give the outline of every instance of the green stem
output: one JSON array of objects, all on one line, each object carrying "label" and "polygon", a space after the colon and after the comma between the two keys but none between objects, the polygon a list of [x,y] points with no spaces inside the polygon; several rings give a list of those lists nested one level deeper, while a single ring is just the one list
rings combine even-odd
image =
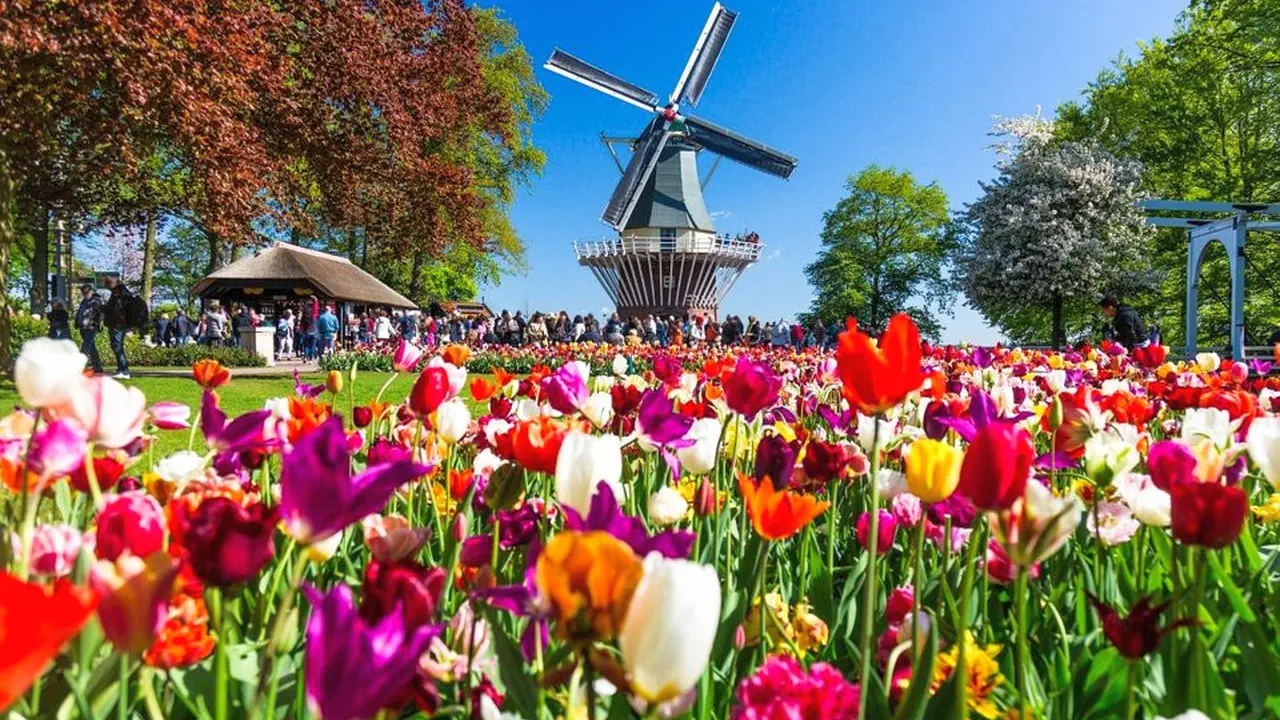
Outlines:
[{"label": "green stem", "polygon": [[26,581],[29,576],[30,557],[33,543],[34,525],[40,498],[38,492],[33,500],[28,471],[34,438],[38,430],[41,415],[37,413],[34,418],[31,433],[26,444],[24,461],[18,472],[18,480],[22,485],[21,502],[22,525],[20,534],[21,542],[21,548],[17,573],[19,579]]},{"label": "green stem", "polygon": [[917,622],[919,617],[921,597],[924,590],[924,574],[923,551],[925,523],[925,518],[921,517],[916,529],[913,557],[912,583],[913,587],[912,612],[912,633],[911,637],[914,659],[917,663],[922,650]]},{"label": "green stem", "polygon": [[760,577],[757,584],[758,590],[757,594],[759,605],[759,637],[760,661],[762,664],[767,654],[767,644],[766,619],[768,612],[765,598],[767,587],[767,580],[768,558],[770,546],[766,541],[763,550],[760,565]]},{"label": "green stem", "polygon": [[[879,490],[878,483],[880,428],[880,414],[870,417],[873,424],[873,438],[870,463],[870,475],[871,497],[869,507],[870,517],[867,549],[869,553],[864,590],[863,601],[859,611],[862,617],[862,628],[859,658],[860,668],[860,687],[869,688],[871,669],[874,664],[871,652],[875,617],[874,608],[876,597],[877,563],[879,524]],[[867,702],[859,703],[857,718],[861,720],[865,717]]]},{"label": "green stem", "polygon": [[164,714],[155,695],[153,673],[151,668],[144,665],[140,673],[139,692],[145,706],[149,720],[164,720]]},{"label": "green stem", "polygon": [[211,618],[215,626],[216,641],[215,652],[215,675],[214,714],[215,720],[227,720],[229,708],[229,661],[226,651],[226,647],[230,638],[227,632],[224,611],[224,597],[221,589],[209,588],[206,593],[210,601]]},{"label": "green stem", "polygon": [[833,588],[834,586],[834,575],[837,520],[839,513],[838,505],[840,480],[837,476],[829,481],[831,507],[827,517],[828,525],[827,543],[826,554],[827,574]]},{"label": "green stem", "polygon": [[[974,569],[975,565],[974,558],[977,547],[985,544],[985,535],[982,531],[982,525],[978,525],[970,537],[964,560],[957,634],[958,651],[954,673],[955,681],[954,685],[956,701],[954,708],[956,720],[963,720],[968,717],[968,671],[966,654],[968,648],[967,631],[968,627],[969,599],[972,592]],[[945,544],[949,551],[950,545],[949,537]]]},{"label": "green stem", "polygon": [[307,558],[305,549],[301,549],[294,563],[290,577],[290,582],[286,589],[280,606],[273,620],[269,637],[269,643],[266,649],[253,703],[254,717],[259,717],[260,705],[264,695],[269,690],[268,704],[265,709],[266,717],[274,717],[276,692],[278,688],[278,675],[275,671],[274,662],[286,623],[290,621],[293,607],[299,587],[306,570]]},{"label": "green stem", "polygon": [[380,403],[381,398],[390,385],[398,376],[399,372],[393,372],[392,374],[384,383],[377,394],[374,403],[376,404]]},{"label": "green stem", "polygon": [[124,654],[120,654],[118,660],[118,672],[117,691],[116,714],[117,720],[128,720],[129,699],[129,657]]},{"label": "green stem", "polygon": [[1025,718],[1030,717],[1028,691],[1029,659],[1027,637],[1026,601],[1028,573],[1026,568],[1019,567],[1015,586],[1014,595],[1017,629],[1017,645],[1015,657],[1015,671],[1019,697],[1019,706],[1021,710],[1021,716]]},{"label": "green stem", "polygon": [[1136,679],[1137,671],[1136,662],[1131,660],[1127,663],[1125,717],[1126,720],[1135,720],[1137,713],[1136,690]]}]

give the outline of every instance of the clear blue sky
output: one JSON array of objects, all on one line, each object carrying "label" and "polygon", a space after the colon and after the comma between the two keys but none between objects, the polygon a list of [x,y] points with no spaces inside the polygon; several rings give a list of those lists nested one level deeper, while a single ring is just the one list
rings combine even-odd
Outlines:
[{"label": "clear blue sky", "polygon": [[[908,169],[922,182],[938,181],[955,208],[976,198],[979,182],[993,176],[989,131],[992,114],[1019,115],[1072,99],[1120,52],[1135,53],[1137,42],[1170,33],[1185,0],[953,1],[821,0],[775,3],[758,0],[728,0],[739,17],[696,113],[798,157],[800,164],[789,182],[728,162],[722,163],[705,196],[721,231],[755,230],[761,234],[767,253],[737,284],[722,311],[772,318],[793,316],[808,307],[813,294],[802,272],[818,250],[822,213],[840,198],[845,178],[871,162]],[[619,175],[598,134],[635,134],[649,119],[643,111],[540,68],[555,46],[665,97],[671,92],[713,2],[555,2],[508,0],[496,2],[516,27],[553,99],[533,136],[549,157],[545,173],[517,202],[512,217],[527,246],[529,273],[481,290],[491,307],[601,311],[609,301],[588,270],[576,266],[570,245],[572,239],[607,236],[609,229],[597,220]],[[943,339],[950,341],[993,342],[999,337],[978,314],[960,305]]]}]

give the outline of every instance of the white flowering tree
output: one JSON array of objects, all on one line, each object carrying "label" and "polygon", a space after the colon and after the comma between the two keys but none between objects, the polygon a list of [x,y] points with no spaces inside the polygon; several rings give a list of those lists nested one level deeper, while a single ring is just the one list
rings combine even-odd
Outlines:
[{"label": "white flowering tree", "polygon": [[1066,343],[1069,321],[1075,335],[1088,326],[1097,300],[1106,293],[1126,298],[1154,282],[1146,258],[1153,233],[1136,204],[1141,198],[1142,167],[1137,162],[1121,159],[1092,142],[1053,142],[1052,124],[1038,115],[999,121],[992,133],[1001,139],[994,147],[1001,157],[997,164],[1000,174],[994,181],[982,185],[983,195],[968,207],[960,219],[964,230],[954,259],[959,282],[970,304],[1017,343],[1043,339],[1045,326],[1051,324],[1054,345]]}]

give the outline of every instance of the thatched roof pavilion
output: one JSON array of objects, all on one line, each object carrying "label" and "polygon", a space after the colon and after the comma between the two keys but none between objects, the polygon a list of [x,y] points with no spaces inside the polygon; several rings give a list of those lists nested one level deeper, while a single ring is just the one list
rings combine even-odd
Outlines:
[{"label": "thatched roof pavilion", "polygon": [[345,258],[285,243],[278,243],[219,269],[197,283],[193,291],[202,298],[253,303],[291,301],[314,297],[324,300],[406,309],[417,309],[414,303]]}]

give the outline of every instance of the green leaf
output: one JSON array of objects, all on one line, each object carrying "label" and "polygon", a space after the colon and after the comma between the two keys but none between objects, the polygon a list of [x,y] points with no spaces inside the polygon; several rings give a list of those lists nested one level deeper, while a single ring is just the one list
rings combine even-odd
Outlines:
[{"label": "green leaf", "polygon": [[499,673],[505,692],[522,712],[530,714],[536,711],[537,701],[537,691],[534,675],[525,671],[525,662],[518,645],[506,632],[498,621],[498,612],[490,608],[487,613],[490,627],[492,631],[499,662]]},{"label": "green leaf", "polygon": [[889,718],[892,714],[887,702],[887,693],[877,672],[873,671],[869,674],[869,688],[862,688],[861,702],[866,703],[865,718]]},{"label": "green leaf", "polygon": [[505,463],[493,472],[485,489],[483,495],[486,505],[494,511],[511,509],[524,494],[526,489],[526,483],[524,470],[513,463]]},{"label": "green leaf", "polygon": [[893,716],[893,720],[921,720],[924,715],[933,673],[938,646],[937,622],[935,618],[926,611],[921,611],[929,615],[929,634],[922,652],[912,670],[910,685],[897,710]]},{"label": "green leaf", "polygon": [[1243,622],[1251,624],[1257,621],[1255,614],[1229,573],[1225,571],[1216,552],[1206,552],[1202,554],[1208,559],[1208,563],[1214,579],[1219,585],[1221,589],[1226,596],[1233,611],[1238,614]]},{"label": "green leaf", "polygon": [[929,699],[923,720],[948,720],[952,718],[963,716],[956,712],[955,704],[958,700],[958,694],[956,688],[955,673],[953,672],[942,684],[934,695]]}]

